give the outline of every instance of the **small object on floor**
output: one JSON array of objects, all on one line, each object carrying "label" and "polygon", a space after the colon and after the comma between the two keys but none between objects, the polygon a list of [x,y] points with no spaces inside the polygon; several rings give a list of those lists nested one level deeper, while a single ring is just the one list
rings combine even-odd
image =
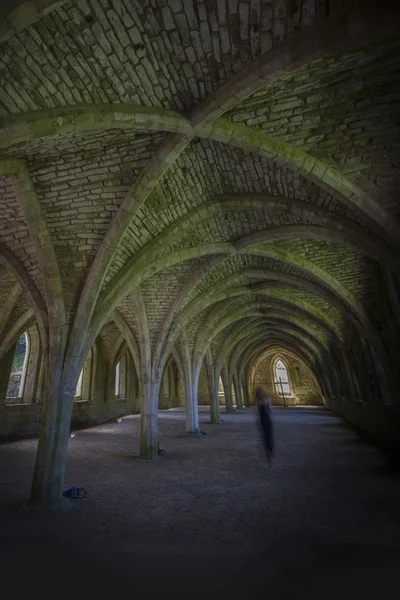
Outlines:
[{"label": "small object on floor", "polygon": [[120,423],[122,422],[122,418],[117,418],[117,422]]},{"label": "small object on floor", "polygon": [[206,435],[206,432],[202,430],[200,430],[201,435]]},{"label": "small object on floor", "polygon": [[79,486],[66,486],[64,490],[62,495],[65,497],[75,499],[81,499],[86,498],[87,494],[85,489]]},{"label": "small object on floor", "polygon": [[74,434],[70,434],[70,438],[74,438],[76,434],[72,433]]},{"label": "small object on floor", "polygon": [[165,455],[165,450],[161,449],[160,450],[159,442],[158,445],[158,455]]}]

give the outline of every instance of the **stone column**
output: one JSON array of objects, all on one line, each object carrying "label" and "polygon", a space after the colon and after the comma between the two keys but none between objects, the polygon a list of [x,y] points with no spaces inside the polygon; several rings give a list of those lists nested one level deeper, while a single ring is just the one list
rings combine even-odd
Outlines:
[{"label": "stone column", "polygon": [[199,421],[198,409],[197,394],[197,386],[185,382],[185,398],[186,420],[186,433],[193,435],[200,434]]},{"label": "stone column", "polygon": [[159,409],[163,409],[166,408],[167,401],[166,400],[164,390],[165,380],[164,382],[164,377],[167,377],[168,375],[165,371],[164,373],[161,382],[159,394],[158,405]]},{"label": "stone column", "polygon": [[[46,376],[43,412],[31,494],[31,503],[49,506],[59,503],[62,499],[62,495],[67,456],[67,451],[74,394],[80,371],[75,361],[71,362],[66,361],[62,376],[57,371],[57,365],[60,370],[60,357],[55,357],[54,361],[50,360],[46,366]],[[50,368],[54,364],[54,371]]]},{"label": "stone column", "polygon": [[172,364],[169,368],[169,380],[171,400],[172,406],[176,407],[179,406],[178,391],[177,378],[178,374],[177,373],[177,369],[173,367],[173,365]]},{"label": "stone column", "polygon": [[158,405],[160,382],[162,371],[162,367],[153,368],[150,335],[145,305],[140,287],[137,287],[132,295],[137,320],[138,328],[141,373],[140,378],[141,383],[140,388],[141,395],[140,402],[141,409],[140,432],[140,458],[153,459],[158,458]]},{"label": "stone column", "polygon": [[186,415],[186,431],[188,434],[195,435],[200,433],[198,409],[198,391],[199,369],[193,368],[192,363],[192,358],[185,330],[183,327],[180,338],[181,346],[181,355],[182,359],[181,364],[181,369],[183,372],[183,385],[185,405]]},{"label": "stone column", "polygon": [[226,413],[233,413],[234,411],[232,393],[232,386],[225,369],[223,369],[222,374],[222,379],[224,391]]},{"label": "stone column", "polygon": [[249,408],[251,406],[250,402],[250,398],[248,386],[246,384],[242,384],[243,390],[244,401],[244,405]]},{"label": "stone column", "polygon": [[218,392],[218,380],[215,375],[214,369],[211,367],[209,375],[210,381],[211,398],[210,399],[210,411],[211,423],[215,424],[219,424],[221,422],[220,411],[219,399]]},{"label": "stone column", "polygon": [[142,381],[141,408],[140,435],[140,457],[146,459],[153,459],[158,458],[158,406],[159,382],[155,381],[149,381],[145,374]]},{"label": "stone column", "polygon": [[238,410],[242,410],[243,408],[243,403],[241,386],[238,379],[238,376],[235,374],[233,379],[234,381],[236,400],[236,405]]}]

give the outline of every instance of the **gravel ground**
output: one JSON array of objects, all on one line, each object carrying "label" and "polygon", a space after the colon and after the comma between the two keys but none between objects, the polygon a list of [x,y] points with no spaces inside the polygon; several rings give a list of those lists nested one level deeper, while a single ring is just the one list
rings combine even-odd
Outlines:
[{"label": "gravel ground", "polygon": [[0,445],[1,562],[2,582],[16,595],[39,592],[43,597],[82,595],[105,597],[119,592],[154,597],[215,597],[228,593],[230,598],[255,598],[272,593],[280,599],[304,596],[311,600],[346,598],[397,598],[400,579],[400,476],[386,466],[385,457],[324,408],[274,409],[277,450],[273,465],[268,469],[257,434],[254,410],[224,416],[221,426],[210,425],[207,409],[200,409],[201,427],[208,434],[194,439],[184,435],[184,412],[179,409],[160,412],[160,443],[167,453],[156,461],[138,460],[139,416],[124,417],[124,421],[78,431],[70,443],[66,482],[87,488],[88,498],[70,502],[71,508],[54,514],[20,513],[18,508],[28,496],[37,441],[27,440]]}]

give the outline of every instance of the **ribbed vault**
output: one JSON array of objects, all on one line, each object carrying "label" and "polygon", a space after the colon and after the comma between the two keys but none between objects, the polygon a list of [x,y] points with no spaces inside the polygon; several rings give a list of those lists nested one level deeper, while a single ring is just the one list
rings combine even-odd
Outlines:
[{"label": "ribbed vault", "polygon": [[[278,354],[287,360],[296,380],[296,369],[312,382],[320,401],[356,421],[343,400],[356,402],[370,396],[371,385],[375,395],[364,422],[373,423],[381,404],[390,405],[397,416],[400,384],[398,369],[400,315],[400,206],[398,201],[400,56],[399,7],[373,2],[313,0],[258,2],[166,0],[161,2],[45,1],[26,23],[9,13],[0,41],[0,265],[0,371],[8,381],[16,340],[35,323],[41,340],[38,376],[45,403],[33,489],[34,501],[54,501],[60,494],[65,466],[67,438],[75,390],[81,376],[89,399],[101,386],[103,402],[133,385],[141,414],[141,455],[155,459],[158,447],[157,411],[159,398],[176,397],[181,385],[188,433],[199,431],[197,407],[200,384],[207,386],[212,422],[219,423],[218,382],[223,380],[226,410],[249,405],[260,363],[270,365]],[[374,382],[362,382],[365,369],[374,373]]]}]

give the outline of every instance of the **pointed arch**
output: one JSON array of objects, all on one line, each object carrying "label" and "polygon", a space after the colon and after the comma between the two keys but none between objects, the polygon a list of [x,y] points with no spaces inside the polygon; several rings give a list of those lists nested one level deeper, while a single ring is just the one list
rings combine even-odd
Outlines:
[{"label": "pointed arch", "polygon": [[288,366],[286,364],[283,358],[279,355],[277,355],[271,364],[274,387],[276,394],[283,397],[292,395],[293,389],[290,379]]}]

